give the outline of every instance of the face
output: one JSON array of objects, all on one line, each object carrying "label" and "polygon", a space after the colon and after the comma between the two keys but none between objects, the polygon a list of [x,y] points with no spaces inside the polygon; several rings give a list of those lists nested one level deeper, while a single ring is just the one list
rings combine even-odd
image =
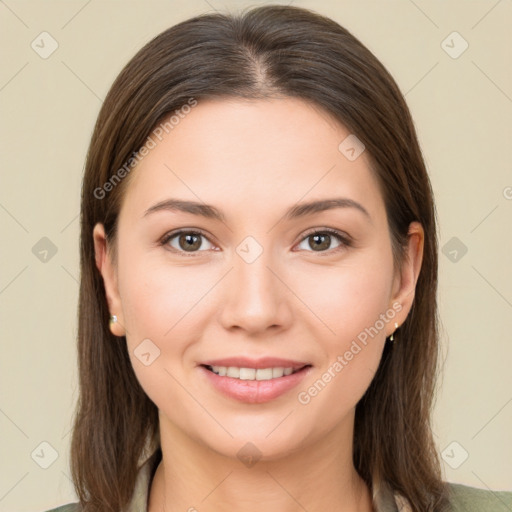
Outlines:
[{"label": "face", "polygon": [[[408,256],[401,269],[395,272],[384,201],[364,150],[357,158],[338,148],[351,132],[318,109],[298,99],[271,100],[202,100],[145,156],[132,173],[119,216],[116,263],[106,253],[103,228],[99,223],[94,230],[97,264],[104,277],[110,311],[119,318],[116,334],[125,336],[133,367],[142,387],[160,411],[161,430],[174,431],[221,454],[233,457],[249,441],[270,460],[316,444],[329,433],[347,433],[357,403],[369,386],[379,364],[385,340],[404,321],[409,310],[421,261],[422,235],[420,226],[411,225]],[[307,209],[304,204],[333,200]],[[217,375],[205,367],[209,362],[222,375]]]}]

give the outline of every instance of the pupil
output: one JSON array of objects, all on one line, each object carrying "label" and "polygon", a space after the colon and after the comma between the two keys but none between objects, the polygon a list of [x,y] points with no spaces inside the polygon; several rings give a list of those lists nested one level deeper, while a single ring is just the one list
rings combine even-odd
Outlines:
[{"label": "pupil", "polygon": [[[317,234],[312,236],[312,237],[317,245],[310,245],[312,249],[316,249],[320,248],[322,249],[326,249],[330,246],[329,245],[328,241],[326,244],[326,240],[329,240],[330,236],[325,234]],[[322,240],[323,238],[323,242],[322,244]],[[318,244],[316,243],[319,242]]]},{"label": "pupil", "polygon": [[199,236],[194,234],[185,234],[180,237],[180,241],[183,242],[184,240],[185,250],[193,249],[197,249],[200,247],[201,243],[199,240]]}]

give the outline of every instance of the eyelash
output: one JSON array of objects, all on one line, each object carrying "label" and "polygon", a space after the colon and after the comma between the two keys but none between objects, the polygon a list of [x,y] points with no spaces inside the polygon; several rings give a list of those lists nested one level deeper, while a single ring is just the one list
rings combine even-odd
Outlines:
[{"label": "eyelash", "polygon": [[[338,247],[324,251],[318,251],[319,256],[330,255],[353,245],[352,240],[348,235],[344,233],[331,228],[316,229],[316,228],[305,233],[299,242],[299,244],[313,235],[318,234],[327,234],[335,237],[340,243]],[[166,246],[170,240],[182,234],[191,234],[200,235],[207,239],[211,243],[208,237],[205,233],[198,229],[188,230],[182,229],[167,234],[161,239],[160,243],[162,246]],[[205,251],[188,252],[166,247],[166,249],[179,254],[185,257],[196,257],[197,254]],[[305,252],[318,252],[310,250]]]}]

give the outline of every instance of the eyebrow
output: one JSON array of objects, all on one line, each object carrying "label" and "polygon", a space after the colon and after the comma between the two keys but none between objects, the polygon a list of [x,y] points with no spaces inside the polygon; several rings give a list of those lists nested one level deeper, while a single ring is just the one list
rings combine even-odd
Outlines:
[{"label": "eyebrow", "polygon": [[[359,203],[349,198],[333,198],[313,201],[303,203],[299,203],[286,211],[284,218],[290,220],[337,208],[353,208],[363,213],[371,221],[371,217],[367,210]],[[167,199],[152,206],[145,211],[143,217],[158,211],[179,211],[205,217],[206,218],[225,222],[226,218],[222,212],[214,206],[203,203],[193,201],[176,199]]]}]

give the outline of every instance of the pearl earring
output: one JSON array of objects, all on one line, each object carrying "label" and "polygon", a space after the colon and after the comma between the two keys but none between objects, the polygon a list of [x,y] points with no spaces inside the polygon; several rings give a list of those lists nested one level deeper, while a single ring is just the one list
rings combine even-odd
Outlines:
[{"label": "pearl earring", "polygon": [[395,331],[391,334],[390,338],[389,338],[392,343],[394,340],[394,333],[398,327],[398,323],[395,323]]},{"label": "pearl earring", "polygon": [[117,316],[115,315],[111,315],[110,318],[110,322],[113,323],[117,323]]}]

